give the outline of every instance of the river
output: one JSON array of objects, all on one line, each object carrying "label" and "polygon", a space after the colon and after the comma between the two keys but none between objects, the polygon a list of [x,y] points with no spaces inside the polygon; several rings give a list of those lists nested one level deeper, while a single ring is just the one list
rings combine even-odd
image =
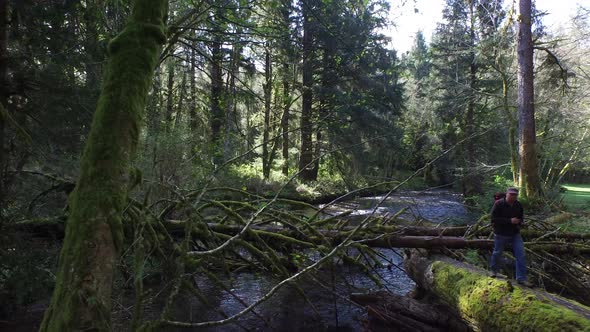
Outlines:
[{"label": "river", "polygon": [[[264,302],[252,313],[247,314],[232,324],[198,330],[205,331],[354,331],[361,330],[366,311],[347,300],[351,292],[366,292],[384,289],[397,294],[404,295],[413,289],[415,283],[399,268],[403,262],[399,249],[377,249],[381,266],[374,266],[373,271],[382,285],[378,285],[359,269],[337,260],[333,265],[319,270],[310,277],[305,277],[298,284],[308,297],[305,301],[294,287],[285,287],[268,300]],[[242,310],[245,306],[237,298],[249,304],[260,298],[279,281],[260,273],[243,272],[222,279],[231,289],[233,295],[215,286],[206,277],[195,277],[194,283],[205,296],[211,307],[206,307],[194,297],[182,296],[172,311],[173,320],[192,322],[224,319],[219,310],[230,316]],[[386,199],[382,205],[376,208],[375,213],[382,216],[392,216],[401,209],[406,208],[405,212],[399,216],[405,219],[419,221],[424,220],[441,225],[470,223],[475,218],[462,203],[462,195],[446,190],[426,191],[428,192],[408,191],[394,194]],[[372,212],[378,202],[382,200],[382,196],[359,198],[336,204],[326,209],[329,213],[337,213],[352,209],[352,218],[363,217]],[[116,316],[121,325],[116,326],[116,330],[125,331],[130,311],[121,309]],[[147,307],[146,318],[155,318],[161,309],[161,305],[153,304]],[[131,298],[119,298],[120,308],[128,307]],[[187,331],[187,329],[169,327],[163,331]],[[349,248],[349,254],[356,256],[357,252]]]}]

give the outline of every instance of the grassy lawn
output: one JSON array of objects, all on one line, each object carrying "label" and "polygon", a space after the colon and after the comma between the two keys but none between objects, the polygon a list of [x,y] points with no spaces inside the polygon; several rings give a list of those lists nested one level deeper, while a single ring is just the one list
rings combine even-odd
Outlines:
[{"label": "grassy lawn", "polygon": [[572,184],[561,185],[567,190],[563,194],[563,202],[571,209],[576,209],[574,210],[583,209],[587,210],[590,209],[590,185]]}]

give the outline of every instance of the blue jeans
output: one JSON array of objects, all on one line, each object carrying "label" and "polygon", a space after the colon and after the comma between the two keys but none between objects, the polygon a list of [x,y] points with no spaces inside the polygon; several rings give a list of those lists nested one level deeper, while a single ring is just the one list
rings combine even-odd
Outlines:
[{"label": "blue jeans", "polygon": [[521,236],[519,233],[513,236],[507,236],[495,234],[494,237],[494,248],[491,259],[490,268],[493,271],[498,271],[498,263],[504,249],[507,244],[511,244],[516,261],[516,280],[521,281],[527,280],[527,274],[525,256],[524,244]]}]

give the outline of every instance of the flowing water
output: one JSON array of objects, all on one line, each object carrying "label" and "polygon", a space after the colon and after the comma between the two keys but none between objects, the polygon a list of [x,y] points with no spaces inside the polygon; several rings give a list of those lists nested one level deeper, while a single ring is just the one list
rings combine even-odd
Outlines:
[{"label": "flowing water", "polygon": [[[287,286],[256,308],[255,312],[248,313],[232,324],[206,328],[207,331],[360,331],[367,311],[348,300],[350,293],[374,291],[383,288],[397,294],[404,295],[414,288],[414,282],[399,268],[404,264],[399,249],[377,249],[381,266],[373,266],[373,272],[380,281],[380,287],[357,267],[343,264],[339,260],[329,267],[323,268],[298,282],[299,288],[305,292],[307,299],[303,299],[297,289]],[[475,218],[463,205],[461,195],[447,190],[424,192],[406,192],[395,194],[385,199],[381,206],[375,207],[382,200],[383,196],[358,198],[337,204],[326,209],[331,214],[353,209],[352,218],[361,218],[371,213],[382,216],[392,216],[402,209],[407,209],[399,216],[407,220],[425,220],[438,224],[449,224],[468,223]],[[194,297],[186,296],[178,301],[172,312],[174,320],[189,322],[197,322],[224,319],[219,310],[230,316],[243,310],[246,304],[250,304],[260,298],[279,281],[262,274],[243,272],[223,280],[231,289],[232,294],[215,286],[206,278],[196,277],[195,284],[208,301],[209,307],[204,305]],[[169,327],[164,331],[186,331],[187,329]],[[161,306],[155,305],[153,309],[154,315],[161,311]],[[354,257],[359,253],[349,248],[349,253]]]},{"label": "flowing water", "polygon": [[335,204],[325,210],[329,212],[334,213],[343,212],[347,210],[353,210],[352,216],[363,217],[374,212],[378,216],[392,216],[404,208],[407,209],[397,217],[411,221],[425,221],[446,226],[456,224],[468,224],[478,216],[470,212],[462,202],[462,195],[458,193],[446,190],[433,190],[431,191],[407,191],[399,193],[395,193],[385,199],[381,205],[377,205],[383,200],[384,196],[376,196],[359,198]]}]

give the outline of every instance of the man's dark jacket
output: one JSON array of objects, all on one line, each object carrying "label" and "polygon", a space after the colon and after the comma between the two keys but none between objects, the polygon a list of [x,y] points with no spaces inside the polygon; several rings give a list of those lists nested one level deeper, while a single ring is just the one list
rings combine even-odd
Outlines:
[{"label": "man's dark jacket", "polygon": [[[506,201],[504,197],[503,199],[497,200],[494,205],[491,212],[491,218],[494,231],[495,234],[507,236],[511,236],[519,233],[520,227],[524,220],[523,215],[523,208],[520,202],[516,201],[510,206]],[[511,223],[511,218],[514,217],[521,219],[521,223],[517,225]]]}]

